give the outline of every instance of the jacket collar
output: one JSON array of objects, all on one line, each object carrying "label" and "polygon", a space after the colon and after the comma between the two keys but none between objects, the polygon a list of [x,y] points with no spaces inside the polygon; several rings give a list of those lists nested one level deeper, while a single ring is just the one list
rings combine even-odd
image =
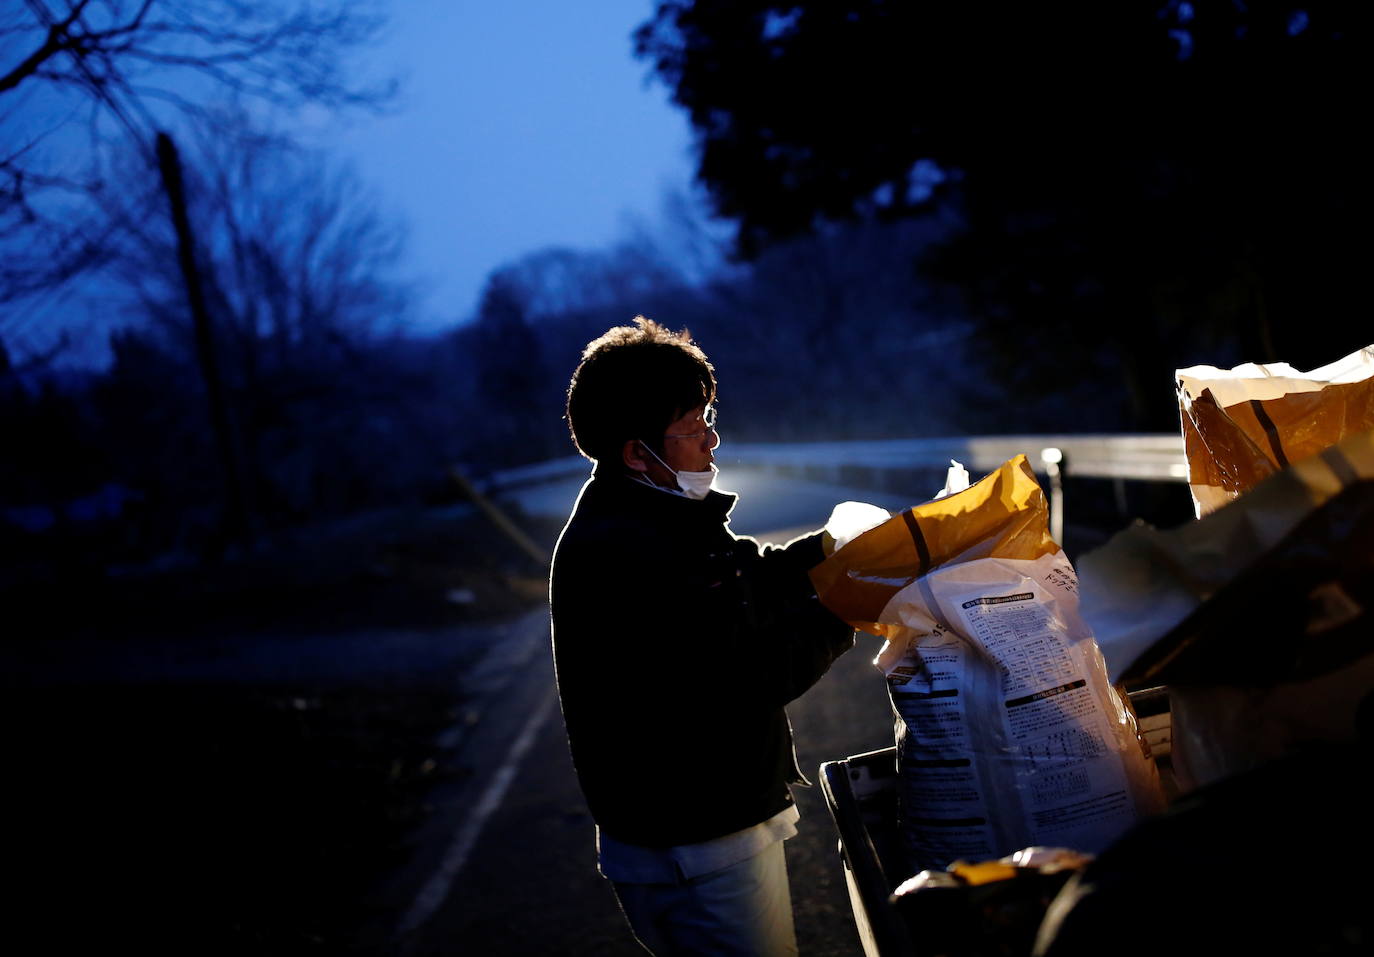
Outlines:
[{"label": "jacket collar", "polygon": [[596,494],[615,500],[630,508],[659,511],[681,516],[685,519],[711,518],[720,521],[727,520],[738,499],[736,494],[711,489],[703,500],[695,500],[641,483],[619,472],[614,472],[599,465],[594,468],[591,481],[585,492],[595,490]]}]

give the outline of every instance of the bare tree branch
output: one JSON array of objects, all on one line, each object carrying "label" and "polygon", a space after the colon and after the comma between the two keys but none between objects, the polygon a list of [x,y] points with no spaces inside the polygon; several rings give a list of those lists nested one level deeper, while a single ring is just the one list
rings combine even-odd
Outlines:
[{"label": "bare tree branch", "polygon": [[[13,105],[0,118],[7,146],[0,158],[0,304],[67,279],[105,260],[90,247],[93,237],[117,236],[123,228],[92,225],[112,212],[100,167],[130,149],[149,154],[154,133],[159,129],[193,130],[216,122],[215,100],[247,98],[290,110],[310,101],[327,106],[378,106],[390,96],[391,84],[369,82],[347,63],[379,30],[378,0],[348,0],[322,5],[306,0],[248,3],[237,0],[71,0],[58,12],[42,0],[26,0],[4,26],[7,47],[22,54],[11,64],[0,63],[0,101]],[[60,150],[36,148],[55,139],[59,128],[42,117],[65,114]],[[73,121],[84,125],[85,146],[68,142],[78,133]]]},{"label": "bare tree branch", "polygon": [[42,44],[0,79],[0,93],[6,92],[35,74],[43,63],[60,52],[75,48],[74,40],[69,34],[70,27],[77,21],[89,0],[82,0],[74,7],[65,20],[54,22],[47,10],[39,0],[28,0],[30,6],[48,30]]}]

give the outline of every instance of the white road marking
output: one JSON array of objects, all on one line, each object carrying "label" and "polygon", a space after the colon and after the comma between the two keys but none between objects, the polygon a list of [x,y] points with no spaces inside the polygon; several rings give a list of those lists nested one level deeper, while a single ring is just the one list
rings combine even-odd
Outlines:
[{"label": "white road marking", "polygon": [[540,728],[548,717],[557,698],[556,689],[550,688],[543,700],[532,713],[471,813],[457,830],[436,871],[423,886],[399,926],[400,933],[412,931],[426,922],[446,899],[456,876],[460,873],[489,818],[499,808]]}]

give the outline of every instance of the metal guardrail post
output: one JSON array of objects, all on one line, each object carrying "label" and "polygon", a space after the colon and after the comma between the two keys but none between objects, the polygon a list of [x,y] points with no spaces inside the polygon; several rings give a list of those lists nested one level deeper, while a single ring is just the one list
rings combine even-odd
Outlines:
[{"label": "metal guardrail post", "polygon": [[1063,544],[1064,500],[1062,477],[1062,466],[1064,459],[1062,451],[1056,447],[1046,447],[1041,450],[1040,457],[1050,483],[1050,534],[1056,543]]}]

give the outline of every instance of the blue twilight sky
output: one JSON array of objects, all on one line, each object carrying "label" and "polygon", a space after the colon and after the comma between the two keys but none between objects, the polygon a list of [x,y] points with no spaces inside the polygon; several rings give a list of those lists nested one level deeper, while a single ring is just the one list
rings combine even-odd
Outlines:
[{"label": "blue twilight sky", "polygon": [[470,317],[488,272],[525,254],[551,245],[595,250],[621,237],[627,217],[656,218],[666,188],[687,188],[692,176],[689,126],[684,113],[670,104],[666,86],[647,83],[649,65],[633,58],[631,32],[653,13],[653,0],[593,0],[587,4],[557,0],[449,0],[393,0],[391,22],[381,45],[367,55],[368,67],[397,74],[403,85],[395,109],[385,116],[356,116],[317,141],[353,162],[386,211],[404,218],[410,230],[408,270],[424,283],[418,316],[434,326]]}]

